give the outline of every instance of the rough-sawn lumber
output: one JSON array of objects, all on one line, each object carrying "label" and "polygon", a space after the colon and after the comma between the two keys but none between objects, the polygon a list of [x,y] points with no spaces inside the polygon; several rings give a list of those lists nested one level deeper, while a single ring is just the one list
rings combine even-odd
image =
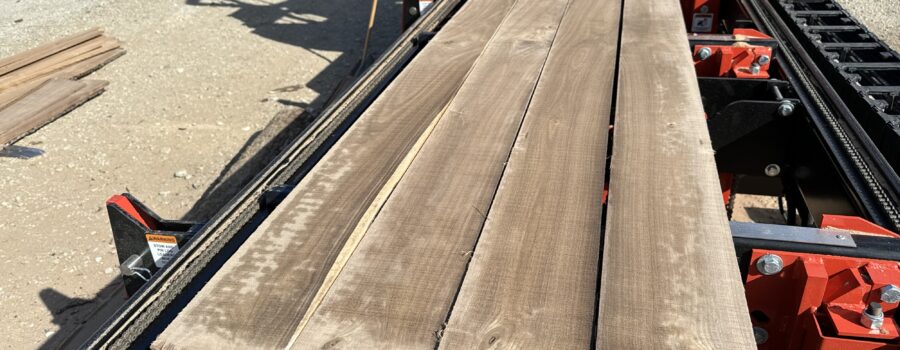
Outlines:
[{"label": "rough-sawn lumber", "polygon": [[756,349],[719,184],[713,153],[678,0],[624,0],[624,9],[612,161],[600,291],[597,342],[597,349]]},{"label": "rough-sawn lumber", "polygon": [[502,179],[440,344],[440,349],[510,348],[533,349],[590,349],[592,340],[601,238],[601,214],[609,120],[617,51],[620,8],[619,1],[572,0],[560,27]]},{"label": "rough-sawn lumber", "polygon": [[19,99],[0,110],[0,147],[10,144],[54,120],[101,93],[107,85],[107,81],[89,80],[72,81],[68,80],[49,80],[27,95]]},{"label": "rough-sawn lumber", "polygon": [[430,349],[436,345],[456,294],[499,181],[567,4],[568,0],[519,0],[501,25],[456,96],[400,182],[389,198],[306,326],[300,333],[292,349],[344,348],[349,349]]},{"label": "rough-sawn lumber", "polygon": [[463,6],[459,11],[413,60],[345,134],[157,339],[153,347],[159,349],[191,349],[198,348],[227,349],[282,348],[287,345],[348,237],[425,129],[443,111],[512,4],[513,0],[473,1]]}]

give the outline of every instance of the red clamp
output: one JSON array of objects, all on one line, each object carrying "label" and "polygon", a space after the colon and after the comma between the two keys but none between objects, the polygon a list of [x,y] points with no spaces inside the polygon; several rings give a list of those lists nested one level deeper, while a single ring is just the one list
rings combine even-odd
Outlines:
[{"label": "red clamp", "polygon": [[731,45],[696,45],[693,52],[695,68],[698,76],[713,77],[728,77],[752,79],[766,79],[770,77],[768,72],[771,62],[773,52],[771,47],[758,45],[752,45],[745,41],[749,39],[772,39],[756,30],[748,29],[735,29],[732,37],[735,42]]}]

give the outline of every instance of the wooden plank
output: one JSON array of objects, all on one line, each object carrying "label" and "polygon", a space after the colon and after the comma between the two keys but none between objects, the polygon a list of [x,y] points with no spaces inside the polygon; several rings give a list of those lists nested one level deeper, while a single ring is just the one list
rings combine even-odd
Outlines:
[{"label": "wooden plank", "polygon": [[29,93],[39,86],[52,79],[77,79],[86,76],[121,56],[125,54],[125,49],[117,48],[89,58],[71,65],[65,67],[60,70],[53,73],[32,78],[17,86],[3,90],[0,94],[0,109],[1,109]]},{"label": "wooden plank", "polygon": [[597,344],[598,349],[756,349],[720,189],[716,168],[680,7],[678,0],[624,0],[619,79],[599,306]]},{"label": "wooden plank", "polygon": [[58,118],[102,92],[108,82],[93,80],[76,81],[64,80],[50,80],[32,92],[16,101],[0,111],[0,146],[4,146],[14,142],[21,138]]},{"label": "wooden plank", "polygon": [[430,137],[375,219],[308,323],[299,333],[292,349],[323,348],[435,348],[455,296],[502,173],[568,0],[519,0],[501,25]]},{"label": "wooden plank", "polygon": [[291,348],[310,320],[314,312],[321,304],[325,296],[332,286],[366,233],[377,215],[410,166],[412,162],[421,150],[425,142],[431,135],[438,122],[446,113],[446,107],[432,122],[419,138],[417,142],[400,163],[395,171],[369,206],[342,248],[317,291],[301,321],[295,330],[287,348]]},{"label": "wooden plank", "polygon": [[561,25],[501,182],[440,344],[441,349],[471,349],[483,347],[534,349],[591,349],[595,315],[595,305],[601,237],[600,230],[609,120],[617,53],[620,7],[619,1],[572,0]]},{"label": "wooden plank", "polygon": [[0,76],[1,76],[38,61],[86,41],[102,35],[102,30],[99,28],[93,28],[88,30],[74,34],[70,36],[47,43],[15,55],[0,59]]},{"label": "wooden plank", "polygon": [[25,96],[39,86],[46,82],[45,80],[33,82],[11,89],[5,90],[2,92],[0,92],[0,109],[2,109],[14,102]]},{"label": "wooden plank", "polygon": [[0,91],[4,91],[21,85],[26,84],[30,81],[51,75],[86,60],[89,60],[99,55],[119,49],[119,42],[114,39],[103,37],[97,37],[40,61],[22,68],[6,75],[0,76]]},{"label": "wooden plank", "polygon": [[64,76],[68,78],[78,79],[88,75],[99,69],[120,57],[126,53],[126,50],[118,47],[78,62],[65,67],[58,72],[59,76]]},{"label": "wooden plank", "polygon": [[291,338],[348,237],[427,127],[441,112],[456,93],[474,63],[515,0],[469,1],[458,12],[414,59],[300,183],[156,340],[153,347],[158,349],[195,348],[284,348]]}]

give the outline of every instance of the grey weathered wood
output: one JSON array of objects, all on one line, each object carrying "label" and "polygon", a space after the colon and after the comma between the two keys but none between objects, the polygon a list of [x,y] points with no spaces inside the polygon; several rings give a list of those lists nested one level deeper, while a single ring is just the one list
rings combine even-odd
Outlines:
[{"label": "grey weathered wood", "polygon": [[620,8],[620,1],[572,0],[561,25],[510,158],[447,326],[440,343],[441,349],[510,348],[533,349],[590,349],[592,340],[601,237],[601,214],[609,120],[617,51]]},{"label": "grey weathered wood", "polygon": [[500,178],[568,1],[564,0],[519,0],[499,28],[446,112],[377,217],[305,328],[299,334],[293,349],[332,347],[351,348],[429,349],[435,346],[460,283]]},{"label": "grey weathered wood", "polygon": [[99,28],[92,28],[85,31],[77,33],[67,37],[59,39],[53,41],[0,60],[0,76],[4,75],[21,68],[73,47],[94,38],[102,35],[103,31]]},{"label": "grey weathered wood", "polygon": [[620,59],[619,80],[599,307],[597,345],[598,349],[754,349],[755,345],[733,246],[720,191],[714,159],[678,0],[625,0]]},{"label": "grey weathered wood", "polygon": [[512,5],[513,0],[472,1],[464,6],[416,57],[324,157],[158,338],[153,347],[166,349],[185,348],[243,349],[284,347],[288,343],[344,243],[377,194],[426,127],[439,115],[462,84],[463,80]]},{"label": "grey weathered wood", "polygon": [[73,81],[69,80],[57,80],[53,79],[46,82],[29,93],[0,110],[0,147],[10,144],[42,127],[67,113],[87,101],[103,92],[104,88],[108,84],[106,81],[92,80]]}]

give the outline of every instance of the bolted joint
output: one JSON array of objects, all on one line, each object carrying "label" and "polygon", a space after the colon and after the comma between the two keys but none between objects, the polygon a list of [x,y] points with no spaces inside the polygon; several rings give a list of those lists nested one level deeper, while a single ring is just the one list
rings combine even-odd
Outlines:
[{"label": "bolted joint", "polygon": [[778,108],[778,112],[781,116],[786,117],[792,115],[794,111],[794,105],[792,102],[785,100]]},{"label": "bolted joint", "polygon": [[755,62],[753,63],[752,63],[749,70],[750,70],[751,74],[756,75],[760,73],[761,67],[759,63]]},{"label": "bolted joint", "polygon": [[756,265],[757,269],[761,274],[766,275],[773,275],[777,274],[781,272],[784,266],[783,261],[778,255],[772,254],[765,254],[758,259]]},{"label": "bolted joint", "polygon": [[762,55],[757,58],[758,65],[764,65],[768,64],[771,60],[769,56],[767,55]]},{"label": "bolted joint", "polygon": [[712,56],[712,50],[708,47],[702,47],[698,52],[698,56],[701,60],[705,60]]},{"label": "bolted joint", "polygon": [[895,303],[900,302],[900,289],[896,285],[890,284],[881,288],[881,301],[887,303]]},{"label": "bolted joint", "polygon": [[881,329],[883,326],[884,318],[883,309],[880,303],[875,302],[871,302],[868,306],[862,313],[860,320],[860,323],[864,326],[870,329],[877,330]]},{"label": "bolted joint", "polygon": [[764,172],[767,176],[771,177],[775,177],[780,175],[781,171],[780,165],[772,163],[774,164],[770,164],[765,167]]}]

